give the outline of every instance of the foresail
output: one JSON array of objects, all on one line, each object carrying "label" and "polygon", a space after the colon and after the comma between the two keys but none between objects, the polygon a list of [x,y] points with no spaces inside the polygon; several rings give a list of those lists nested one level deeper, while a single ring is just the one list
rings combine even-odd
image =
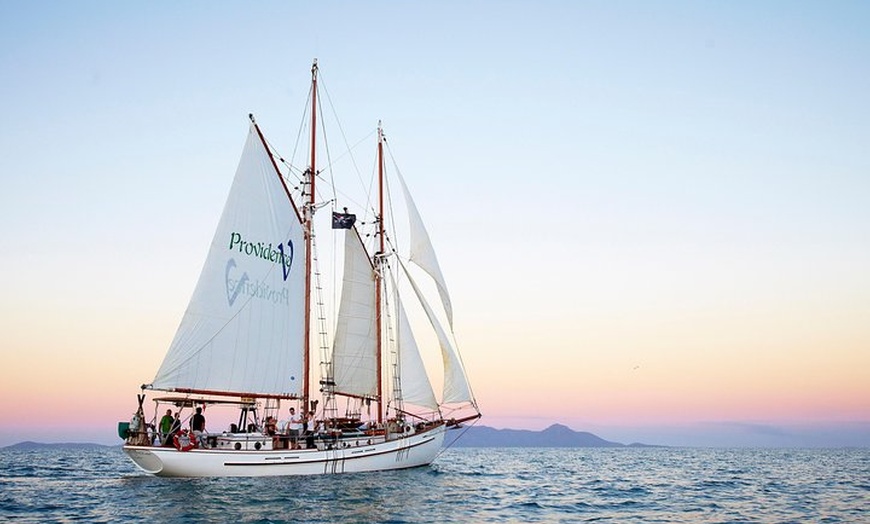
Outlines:
[{"label": "foresail", "polygon": [[333,347],[333,376],[337,392],[352,395],[374,397],[377,393],[377,344],[375,278],[374,269],[356,229],[345,229],[344,272],[336,332]]},{"label": "foresail", "polygon": [[152,384],[153,389],[170,390],[175,389],[289,396],[300,395],[303,387],[304,295],[304,236],[302,227],[282,181],[256,129],[252,123],[232,186],[198,282],[188,307],[168,352]]},{"label": "foresail", "polygon": [[401,264],[405,274],[409,281],[432,326],[436,333],[441,349],[444,368],[443,404],[474,402],[462,365],[450,339],[413,278],[405,266]]},{"label": "foresail", "polygon": [[453,315],[451,302],[444,278],[440,269],[436,255],[427,231],[418,210],[403,178],[401,173],[397,172],[407,205],[410,225],[410,249],[409,258],[430,275],[435,282],[452,331],[453,328]]},{"label": "foresail", "polygon": [[416,342],[406,313],[400,299],[397,294],[398,339],[397,343],[401,384],[402,400],[406,403],[437,410],[438,404],[436,399]]}]

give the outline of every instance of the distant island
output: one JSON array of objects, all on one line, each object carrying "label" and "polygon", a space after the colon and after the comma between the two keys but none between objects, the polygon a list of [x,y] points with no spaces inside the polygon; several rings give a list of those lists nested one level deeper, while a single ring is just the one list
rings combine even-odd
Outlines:
[{"label": "distant island", "polygon": [[547,447],[570,448],[588,447],[605,448],[634,447],[657,447],[640,443],[624,444],[605,440],[589,432],[577,432],[561,424],[554,424],[541,431],[506,429],[497,429],[485,426],[474,426],[457,430],[447,434],[446,442],[458,447],[519,447],[542,448]]},{"label": "distant island", "polygon": [[30,441],[25,441],[4,447],[0,447],[0,450],[10,450],[25,451],[49,449],[102,449],[116,447],[120,446],[112,446],[93,443],[42,443]]},{"label": "distant island", "polygon": [[[659,447],[640,443],[624,444],[603,439],[591,433],[575,431],[561,424],[554,424],[541,431],[506,429],[497,429],[485,426],[464,427],[447,432],[445,444],[458,447],[512,447],[535,448],[588,448]],[[90,443],[41,443],[27,441],[0,448],[0,450],[19,450],[23,451],[53,448],[76,449],[98,449],[116,447]]]}]

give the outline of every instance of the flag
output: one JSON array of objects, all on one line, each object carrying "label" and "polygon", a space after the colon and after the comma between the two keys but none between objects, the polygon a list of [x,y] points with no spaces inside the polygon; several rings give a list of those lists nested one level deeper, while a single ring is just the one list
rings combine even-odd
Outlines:
[{"label": "flag", "polygon": [[352,228],[355,222],[356,218],[356,214],[332,212],[332,229],[348,229]]}]

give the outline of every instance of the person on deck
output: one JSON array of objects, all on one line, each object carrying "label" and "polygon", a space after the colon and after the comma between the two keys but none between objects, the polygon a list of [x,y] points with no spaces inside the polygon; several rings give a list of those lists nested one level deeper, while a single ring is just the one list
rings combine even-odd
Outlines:
[{"label": "person on deck", "polygon": [[160,442],[162,446],[170,445],[171,436],[173,432],[173,425],[175,420],[172,414],[172,409],[167,409],[166,414],[161,419],[159,424],[160,438]]},{"label": "person on deck", "polygon": [[302,419],[295,413],[295,408],[291,407],[289,410],[289,418],[283,425],[284,432],[289,436],[291,447],[295,449],[297,445],[298,438],[302,429]]},{"label": "person on deck", "polygon": [[308,412],[307,416],[305,418],[304,427],[305,433],[313,433],[315,429],[316,422],[315,415],[315,411],[312,410]]},{"label": "person on deck", "polygon": [[304,428],[304,433],[306,445],[307,448],[312,448],[316,445],[314,443],[315,439],[314,436],[316,428],[316,424],[315,411],[312,410],[308,412],[307,416],[305,417]]},{"label": "person on deck", "polygon": [[264,422],[263,434],[272,438],[272,449],[282,449],[281,440],[280,436],[278,434],[278,422],[276,418],[272,416],[267,416]]},{"label": "person on deck", "polygon": [[267,416],[264,423],[264,433],[269,436],[275,436],[277,432],[277,423],[275,418],[271,416]]},{"label": "person on deck", "polygon": [[204,415],[202,415],[202,407],[196,407],[195,414],[191,417],[190,427],[197,440],[197,444],[201,447],[207,447],[207,434],[205,428],[206,421]]}]

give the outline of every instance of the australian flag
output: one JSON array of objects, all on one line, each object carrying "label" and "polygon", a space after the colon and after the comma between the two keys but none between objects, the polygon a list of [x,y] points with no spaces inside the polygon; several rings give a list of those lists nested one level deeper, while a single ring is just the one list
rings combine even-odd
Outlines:
[{"label": "australian flag", "polygon": [[356,214],[332,212],[332,229],[348,229],[352,228],[355,222],[356,218]]}]

